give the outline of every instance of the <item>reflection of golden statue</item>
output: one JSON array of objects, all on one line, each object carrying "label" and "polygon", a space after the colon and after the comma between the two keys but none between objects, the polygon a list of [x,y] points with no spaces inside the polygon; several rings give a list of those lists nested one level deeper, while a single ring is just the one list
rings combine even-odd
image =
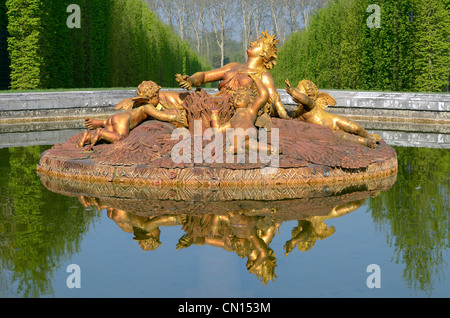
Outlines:
[{"label": "reflection of golden statue", "polygon": [[327,238],[335,233],[335,229],[334,226],[329,227],[324,222],[325,219],[336,218],[352,212],[364,205],[365,199],[359,200],[347,203],[334,207],[328,215],[324,216],[315,216],[302,220],[298,220],[298,224],[292,231],[292,239],[286,242],[284,247],[285,249],[285,255],[287,255],[297,246],[300,251],[305,252],[311,249],[315,244],[317,240],[322,240]]},{"label": "reflection of golden statue", "polygon": [[138,88],[138,96],[134,98],[121,101],[117,106],[126,110],[111,116],[105,120],[96,120],[89,118],[85,118],[85,126],[89,129],[94,129],[85,132],[77,144],[79,148],[87,144],[91,145],[89,149],[102,139],[110,143],[114,143],[121,140],[129,135],[130,131],[145,120],[152,118],[162,121],[177,123],[187,127],[187,123],[184,110],[168,109],[163,111],[156,108],[160,101],[160,86],[151,81],[143,81]]},{"label": "reflection of golden statue", "polygon": [[[199,214],[188,213],[166,214],[153,213],[146,210],[147,204],[143,205],[143,210],[138,208],[139,212],[149,216],[145,216],[126,211],[124,207],[114,208],[97,198],[80,196],[79,200],[85,206],[95,206],[98,211],[105,209],[108,217],[116,223],[123,231],[133,234],[140,247],[144,250],[156,250],[161,244],[160,239],[161,227],[180,226],[185,233],[178,241],[176,246],[178,250],[195,245],[207,245],[221,248],[226,251],[235,252],[240,258],[247,258],[246,267],[249,272],[256,275],[260,281],[266,284],[276,278],[275,270],[277,263],[275,252],[269,247],[273,239],[278,232],[283,220],[297,220],[298,224],[292,231],[292,238],[286,242],[284,247],[286,256],[296,247],[301,251],[307,251],[314,247],[316,241],[326,239],[335,233],[334,226],[328,227],[324,220],[340,217],[354,211],[363,205],[369,193],[365,193],[362,200],[361,195],[339,198],[338,197],[312,213],[309,207],[306,212],[302,210],[301,206],[295,205],[296,212],[300,208],[299,217],[286,217],[280,209],[273,207],[269,212],[266,208],[249,208],[235,207],[218,214],[211,213]],[[120,203],[120,201],[105,199],[109,202]],[[312,206],[316,206],[315,205],[302,201]],[[288,203],[291,208],[295,206]],[[378,193],[370,193],[374,196]]]},{"label": "reflection of golden statue", "polygon": [[330,105],[335,106],[337,101],[327,93],[323,92],[319,92],[316,86],[313,82],[306,80],[300,81],[296,89],[292,88],[288,80],[286,80],[286,90],[298,104],[298,109],[294,112],[293,117],[301,119],[307,122],[318,124],[330,128],[338,136],[343,139],[358,142],[373,149],[381,138],[375,134],[370,134],[362,127],[358,124],[342,116],[326,113],[324,110]]},{"label": "reflection of golden statue", "polygon": [[186,234],[180,239],[176,249],[186,248],[193,244],[198,245],[209,245],[219,247],[228,251],[232,251],[242,258],[247,257],[247,268],[250,273],[254,273],[265,283],[276,278],[275,272],[276,262],[275,253],[268,247],[279,226],[272,220],[266,221],[266,217],[246,215],[246,210],[228,212],[226,215],[186,215],[182,220],[182,227]]},{"label": "reflection of golden statue", "polygon": [[267,145],[262,145],[258,143],[257,131],[254,124],[256,120],[259,111],[266,103],[268,99],[268,91],[260,79],[252,74],[248,74],[256,84],[258,94],[255,96],[254,92],[246,87],[242,87],[238,88],[233,97],[233,105],[236,109],[234,114],[229,121],[221,125],[219,123],[220,118],[219,117],[220,109],[211,109],[211,126],[223,132],[230,128],[234,129],[234,133],[229,136],[232,149],[229,151],[235,154],[244,152],[252,147],[257,148],[250,150],[257,151],[262,151],[270,153],[278,152]]},{"label": "reflection of golden statue", "polygon": [[[270,107],[264,107],[265,114],[270,113],[274,116],[278,115],[280,118],[289,119],[287,113],[278,93],[272,76],[269,70],[273,68],[276,63],[277,51],[276,45],[279,39],[275,39],[275,35],[272,36],[266,31],[259,36],[258,40],[251,42],[247,52],[248,59],[246,63],[242,64],[234,62],[217,69],[203,72],[196,73],[190,76],[177,74],[176,79],[181,87],[190,90],[193,86],[197,87],[208,82],[221,81],[219,85],[219,95],[229,93],[232,95],[242,86],[255,90],[253,82],[246,74],[252,73],[260,78],[267,90],[269,95],[268,102]],[[271,104],[275,108],[270,108]]]},{"label": "reflection of golden statue", "polygon": [[160,226],[170,226],[179,225],[178,217],[176,216],[168,215],[148,217],[139,216],[122,210],[114,209],[107,209],[108,213],[107,216],[126,232],[135,234],[134,240],[138,241],[139,246],[144,250],[156,250],[160,245]]},{"label": "reflection of golden statue", "polygon": [[328,228],[326,224],[321,221],[319,222],[315,219],[311,220],[298,220],[298,224],[292,231],[292,239],[286,242],[284,247],[286,252],[285,251],[285,255],[287,255],[297,246],[300,251],[305,252],[311,249],[315,244],[318,239],[322,240],[334,234],[335,230],[333,226]]}]

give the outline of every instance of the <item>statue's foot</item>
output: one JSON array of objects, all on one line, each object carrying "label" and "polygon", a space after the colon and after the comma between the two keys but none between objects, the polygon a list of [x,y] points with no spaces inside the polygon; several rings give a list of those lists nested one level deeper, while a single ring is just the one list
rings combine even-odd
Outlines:
[{"label": "statue's foot", "polygon": [[367,147],[372,148],[370,149],[374,149],[376,147],[377,143],[377,141],[370,139],[367,141]]},{"label": "statue's foot", "polygon": [[381,137],[377,134],[373,133],[374,134],[369,134],[369,139],[370,139],[374,140],[378,142],[379,141],[381,141]]},{"label": "statue's foot", "polygon": [[87,117],[85,120],[84,124],[87,129],[93,130],[98,128],[103,127],[103,120],[98,120]]}]

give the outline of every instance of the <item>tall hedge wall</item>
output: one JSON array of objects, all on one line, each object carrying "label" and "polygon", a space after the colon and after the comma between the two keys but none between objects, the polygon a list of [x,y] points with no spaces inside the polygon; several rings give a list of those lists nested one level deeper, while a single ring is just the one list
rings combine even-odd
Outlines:
[{"label": "tall hedge wall", "polygon": [[[292,34],[280,50],[278,64],[273,73],[278,85],[283,85],[284,79],[289,78],[292,84],[304,78],[314,81],[319,87],[331,89],[347,89],[434,92],[449,91],[450,55],[450,0],[377,0],[335,0],[323,9],[318,11],[312,18],[308,29]],[[379,25],[373,24],[375,10],[369,6],[376,3],[380,8]]]},{"label": "tall hedge wall", "polygon": [[[141,0],[6,0],[9,36],[8,41],[8,50],[11,61],[11,89],[110,87],[135,87],[143,80],[153,80],[164,86],[176,86],[175,73],[191,73],[208,68],[208,64],[202,60],[169,28],[160,21]],[[77,4],[80,9],[80,28],[69,28],[67,20],[75,11],[66,12],[70,4]]]}]

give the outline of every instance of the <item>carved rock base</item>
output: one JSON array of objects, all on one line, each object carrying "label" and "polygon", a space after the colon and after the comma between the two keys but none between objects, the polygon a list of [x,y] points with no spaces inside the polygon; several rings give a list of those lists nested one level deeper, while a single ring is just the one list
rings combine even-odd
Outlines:
[{"label": "carved rock base", "polygon": [[[81,133],[72,137],[63,144],[57,144],[42,154],[38,168],[38,174],[64,179],[68,178],[86,182],[141,185],[160,187],[180,187],[213,188],[257,186],[287,186],[321,184],[334,185],[343,184],[347,186],[361,184],[379,178],[384,178],[397,173],[397,159],[395,150],[382,141],[373,149],[337,138],[332,131],[319,125],[293,120],[273,119],[273,127],[279,129],[279,141],[282,152],[279,156],[275,173],[269,173],[265,170],[271,163],[264,163],[259,160],[255,163],[226,162],[200,163],[189,162],[185,163],[175,163],[171,156],[171,150],[180,140],[171,140],[171,134],[175,128],[172,124],[148,120],[133,130],[127,138],[114,144],[98,144],[90,151],[76,146],[77,141],[81,138]],[[202,141],[204,146],[211,141]]]}]

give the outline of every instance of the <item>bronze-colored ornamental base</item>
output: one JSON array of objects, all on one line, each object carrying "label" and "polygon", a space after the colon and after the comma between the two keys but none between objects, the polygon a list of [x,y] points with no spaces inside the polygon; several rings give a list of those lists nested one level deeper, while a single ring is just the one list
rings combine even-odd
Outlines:
[{"label": "bronze-colored ornamental base", "polygon": [[[344,183],[347,185],[363,183],[369,180],[388,176],[397,173],[397,157],[394,149],[382,141],[373,149],[351,142],[339,139],[329,128],[300,121],[272,118],[273,127],[279,129],[279,142],[283,153],[279,155],[276,173],[265,174],[261,168],[268,167],[271,163],[227,163],[224,156],[223,163],[175,163],[171,156],[171,150],[180,140],[171,140],[171,133],[175,128],[172,124],[158,121],[147,121],[132,130],[129,136],[122,141],[112,144],[98,144],[91,151],[75,146],[81,134],[73,136],[65,144],[57,144],[42,154],[38,169],[39,173],[61,178],[68,178],[91,182],[111,182],[117,184],[143,184],[157,186],[207,187],[211,188],[218,187],[268,185],[322,184]],[[211,141],[203,141],[204,146]]]}]

